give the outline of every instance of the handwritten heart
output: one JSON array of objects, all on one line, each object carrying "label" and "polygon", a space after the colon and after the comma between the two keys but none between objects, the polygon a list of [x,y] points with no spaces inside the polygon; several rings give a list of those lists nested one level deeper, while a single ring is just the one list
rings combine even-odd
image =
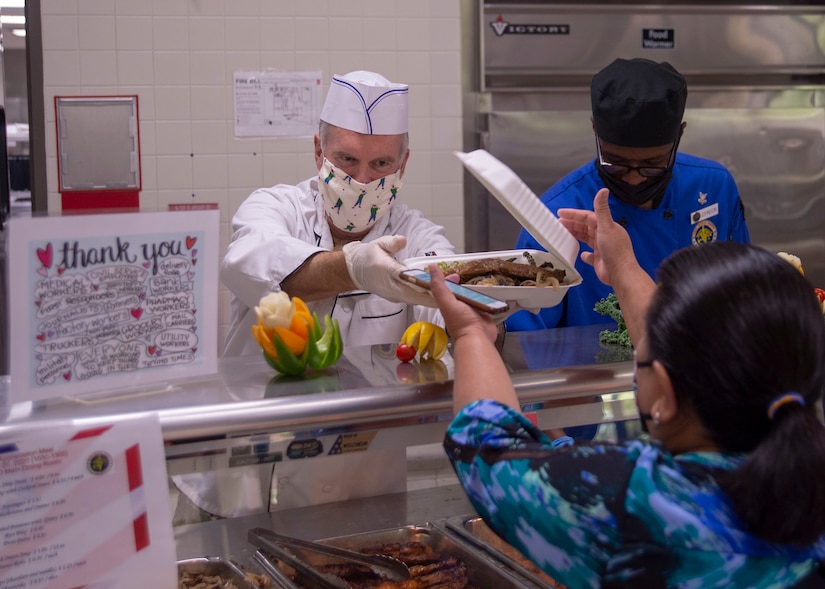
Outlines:
[{"label": "handwritten heart", "polygon": [[195,265],[196,265],[197,261],[197,259],[193,258],[192,260],[192,264]]},{"label": "handwritten heart", "polygon": [[[197,240],[197,238],[187,236],[186,241],[186,245],[187,249],[191,250],[194,246]],[[195,253],[197,252],[193,252],[193,256]]]},{"label": "handwritten heart", "polygon": [[130,312],[132,316],[136,319],[138,319],[142,316],[143,310],[142,308],[137,308],[135,309],[131,309]]},{"label": "handwritten heart", "polygon": [[57,268],[57,273],[58,275],[62,275],[65,271],[65,268],[62,266],[61,266]]},{"label": "handwritten heart", "polygon": [[145,292],[141,292],[138,296],[138,297],[140,300],[144,300],[146,296]]},{"label": "handwritten heart", "polygon": [[196,353],[198,348],[193,346],[192,351],[193,354]]},{"label": "handwritten heart", "polygon": [[71,372],[68,372],[63,374],[63,378],[67,381],[71,380]]},{"label": "handwritten heart", "polygon": [[40,267],[37,271],[38,274],[45,277],[48,276],[48,272],[46,268]]},{"label": "handwritten heart", "polygon": [[49,337],[52,337],[56,334],[52,331],[50,329],[47,333],[48,338]]},{"label": "handwritten heart", "polygon": [[153,345],[148,347],[148,354],[151,355],[155,355],[157,348],[157,347]]},{"label": "handwritten heart", "polygon": [[46,337],[46,335],[45,333],[41,333],[36,336],[36,338],[40,341],[44,341]]},{"label": "handwritten heart", "polygon": [[36,253],[43,267],[50,268],[52,264],[52,258],[53,252],[51,243],[48,243],[45,249],[38,248]]},{"label": "handwritten heart", "polygon": [[149,268],[150,264],[150,262],[146,261],[148,262],[144,262],[143,265],[144,268]]},{"label": "handwritten heart", "polygon": [[189,280],[192,280],[194,276],[194,273],[188,271],[186,275]]},{"label": "handwritten heart", "polygon": [[35,301],[34,302],[37,307],[39,307],[41,306],[41,302],[40,300],[37,300]]},{"label": "handwritten heart", "polygon": [[98,291],[100,285],[96,284],[93,285],[93,290],[96,291]]}]

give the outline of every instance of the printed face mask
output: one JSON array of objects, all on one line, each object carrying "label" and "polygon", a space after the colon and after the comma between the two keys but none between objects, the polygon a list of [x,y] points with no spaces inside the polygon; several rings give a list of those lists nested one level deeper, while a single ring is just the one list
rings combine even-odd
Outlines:
[{"label": "printed face mask", "polygon": [[336,227],[348,232],[359,233],[370,229],[391,207],[402,185],[399,171],[379,179],[364,184],[357,181],[324,158],[319,174],[319,188],[324,200],[325,209],[329,218]]}]

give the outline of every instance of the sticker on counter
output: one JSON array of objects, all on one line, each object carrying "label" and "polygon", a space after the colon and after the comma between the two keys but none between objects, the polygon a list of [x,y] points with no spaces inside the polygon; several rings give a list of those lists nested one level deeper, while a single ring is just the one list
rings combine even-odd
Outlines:
[{"label": "sticker on counter", "polygon": [[281,452],[272,452],[274,453],[252,454],[237,456],[231,456],[229,459],[229,467],[235,467],[248,466],[262,464],[269,464],[283,461],[283,456]]},{"label": "sticker on counter", "polygon": [[317,439],[308,439],[306,440],[295,440],[288,445],[287,452],[287,457],[290,459],[296,459],[307,458],[317,456],[323,453],[323,445],[321,441]]},{"label": "sticker on counter", "polygon": [[370,432],[360,432],[348,433],[339,435],[327,454],[329,455],[344,454],[354,452],[366,451],[378,432],[372,431]]},{"label": "sticker on counter", "polygon": [[219,210],[178,213],[138,213],[14,219],[9,225],[10,256],[11,294],[11,375],[15,385],[13,402],[32,401],[78,394],[118,392],[145,385],[217,372],[217,290]]}]

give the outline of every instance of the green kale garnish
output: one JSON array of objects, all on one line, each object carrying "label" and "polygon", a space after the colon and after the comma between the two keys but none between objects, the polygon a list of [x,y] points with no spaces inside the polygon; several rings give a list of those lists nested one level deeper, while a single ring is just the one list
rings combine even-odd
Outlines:
[{"label": "green kale garnish", "polygon": [[599,337],[600,343],[618,345],[626,347],[632,347],[632,345],[618,300],[615,294],[611,292],[608,296],[596,302],[594,309],[597,313],[610,317],[618,324],[615,330],[604,330],[600,332]]}]

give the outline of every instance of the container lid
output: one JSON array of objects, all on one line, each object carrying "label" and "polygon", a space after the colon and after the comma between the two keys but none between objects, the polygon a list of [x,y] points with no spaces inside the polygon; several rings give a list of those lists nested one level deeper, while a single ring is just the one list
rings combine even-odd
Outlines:
[{"label": "container lid", "polygon": [[579,242],[558,220],[555,216],[526,184],[507,166],[484,149],[479,149],[468,153],[454,152],[464,165],[496,198],[545,249],[574,266],[579,252]]}]

